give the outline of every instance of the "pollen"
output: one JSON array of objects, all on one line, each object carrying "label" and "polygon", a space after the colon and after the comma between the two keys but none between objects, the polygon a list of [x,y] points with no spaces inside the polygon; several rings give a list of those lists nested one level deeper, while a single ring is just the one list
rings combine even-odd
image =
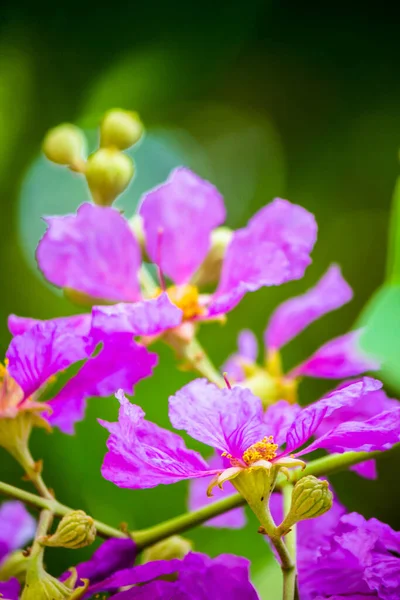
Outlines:
[{"label": "pollen", "polygon": [[273,435],[268,437],[264,437],[261,441],[254,444],[247,449],[243,454],[243,460],[248,466],[260,460],[266,460],[268,461],[276,457],[276,452],[278,448],[278,445],[274,443]]},{"label": "pollen", "polygon": [[205,310],[199,303],[199,292],[196,286],[188,284],[189,285],[173,286],[168,287],[166,291],[170,300],[179,308],[183,311],[183,316],[185,320],[189,320],[200,315],[204,314]]}]

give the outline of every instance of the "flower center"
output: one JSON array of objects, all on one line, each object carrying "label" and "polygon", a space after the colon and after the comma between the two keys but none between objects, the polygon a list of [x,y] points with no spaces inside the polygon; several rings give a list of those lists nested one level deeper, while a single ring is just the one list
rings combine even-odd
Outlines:
[{"label": "flower center", "polygon": [[4,415],[10,411],[15,411],[23,399],[23,391],[14,379],[9,374],[7,370],[7,358],[5,361],[5,366],[0,363],[0,415]]},{"label": "flower center", "polygon": [[269,461],[276,457],[276,452],[278,448],[278,445],[274,443],[273,435],[268,437],[264,437],[261,441],[254,444],[249,447],[243,454],[243,461],[249,466],[260,460],[265,460]]},{"label": "flower center", "polygon": [[204,314],[205,310],[199,303],[199,292],[197,287],[193,285],[187,284],[186,285],[176,286],[175,285],[168,287],[166,291],[169,298],[175,305],[183,311],[183,316],[185,320],[189,320],[197,316]]}]

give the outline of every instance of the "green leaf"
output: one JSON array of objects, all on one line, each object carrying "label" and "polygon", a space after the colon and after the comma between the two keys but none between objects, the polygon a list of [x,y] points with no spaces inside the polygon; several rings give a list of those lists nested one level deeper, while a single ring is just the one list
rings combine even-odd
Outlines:
[{"label": "green leaf", "polygon": [[400,285],[385,285],[373,296],[359,317],[358,325],[366,328],[361,340],[361,345],[364,350],[382,361],[380,377],[396,389],[400,390]]},{"label": "green leaf", "polygon": [[388,244],[387,267],[387,281],[394,283],[400,283],[400,176],[396,182],[393,196],[390,223],[389,239]]}]

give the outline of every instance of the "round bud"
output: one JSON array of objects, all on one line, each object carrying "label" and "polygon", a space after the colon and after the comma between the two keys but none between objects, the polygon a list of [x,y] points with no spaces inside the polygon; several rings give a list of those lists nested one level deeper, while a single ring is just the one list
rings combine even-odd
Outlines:
[{"label": "round bud", "polygon": [[322,515],[332,507],[333,501],[333,495],[326,480],[320,480],[313,476],[309,475],[302,478],[295,485],[292,492],[291,505],[290,510],[283,522],[278,528],[282,531],[288,531],[293,525],[299,521],[314,518]]},{"label": "round bud", "polygon": [[133,163],[129,157],[118,150],[114,148],[101,148],[89,157],[87,162],[85,174],[94,202],[99,205],[106,206],[110,206],[117,197],[126,189],[132,178],[134,173],[134,168]]},{"label": "round bud", "polygon": [[74,170],[81,171],[84,164],[83,154],[85,149],[86,144],[84,136],[81,130],[72,124],[62,124],[50,130],[45,137],[43,144],[43,151],[46,157],[51,161],[58,164],[68,166]]},{"label": "round bud", "polygon": [[192,543],[188,540],[178,535],[174,535],[146,549],[143,553],[143,563],[160,560],[171,560],[175,558],[180,559],[184,558],[192,549]]},{"label": "round bud", "polygon": [[62,518],[54,534],[42,537],[40,541],[44,546],[61,547],[75,549],[90,545],[95,540],[96,534],[95,521],[82,510],[77,510],[69,513]]},{"label": "round bud", "polygon": [[100,143],[101,147],[115,147],[121,150],[126,149],[138,142],[143,135],[144,127],[137,113],[120,109],[114,109],[107,112],[104,116],[100,126]]}]

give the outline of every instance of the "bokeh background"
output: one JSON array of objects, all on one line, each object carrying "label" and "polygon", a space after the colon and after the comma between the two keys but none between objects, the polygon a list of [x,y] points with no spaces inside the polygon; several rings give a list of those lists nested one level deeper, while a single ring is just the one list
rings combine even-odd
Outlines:
[{"label": "bokeh background", "polygon": [[[294,365],[331,337],[346,332],[356,321],[371,324],[365,344],[385,359],[383,374],[390,395],[400,395],[398,366],[400,362],[400,299],[396,261],[396,222],[392,220],[392,241],[388,244],[392,195],[398,172],[398,147],[400,143],[399,10],[388,4],[372,8],[308,3],[255,1],[222,3],[204,1],[199,5],[160,2],[102,5],[72,1],[48,7],[5,0],[0,11],[0,248],[1,287],[0,342],[3,355],[10,340],[6,325],[8,313],[46,318],[75,313],[77,309],[42,279],[35,266],[34,248],[45,227],[40,216],[73,211],[88,196],[84,183],[72,174],[50,165],[40,157],[40,143],[47,129],[66,120],[84,126],[93,145],[96,126],[103,111],[116,107],[138,110],[147,128],[147,137],[134,152],[138,176],[118,203],[130,216],[144,190],[163,181],[173,167],[184,163],[217,185],[226,199],[229,227],[242,227],[253,212],[276,196],[285,197],[316,213],[320,234],[311,265],[302,281],[248,295],[223,327],[208,324],[200,331],[200,339],[218,366],[233,351],[237,332],[245,326],[254,329],[260,340],[269,314],[280,301],[313,285],[331,262],[338,262],[355,293],[352,303],[318,321],[284,350],[285,366]],[[61,501],[115,525],[123,521],[136,530],[185,511],[186,483],[144,491],[120,490],[99,476],[105,448],[106,432],[97,424],[96,417],[113,420],[118,412],[114,399],[92,400],[85,421],[77,425],[75,436],[34,432],[33,455],[44,460],[44,477]],[[352,510],[378,517],[400,530],[397,475],[400,452],[391,452],[379,462],[380,481],[364,481],[352,472],[331,477],[340,499]],[[212,554],[229,551],[248,556],[253,562],[253,575],[265,598],[277,598],[280,576],[250,514],[248,527],[240,532],[199,528],[188,534],[199,550]],[[135,401],[143,406],[149,418],[167,427],[167,397],[191,378],[177,369],[172,352],[160,345],[160,363],[153,377],[136,388]],[[55,575],[90,553],[88,549],[74,552],[58,550],[48,553],[48,564]],[[324,381],[305,381],[301,387],[301,402],[311,402],[335,384]],[[20,469],[2,452],[0,463],[0,479],[22,486]]]}]

